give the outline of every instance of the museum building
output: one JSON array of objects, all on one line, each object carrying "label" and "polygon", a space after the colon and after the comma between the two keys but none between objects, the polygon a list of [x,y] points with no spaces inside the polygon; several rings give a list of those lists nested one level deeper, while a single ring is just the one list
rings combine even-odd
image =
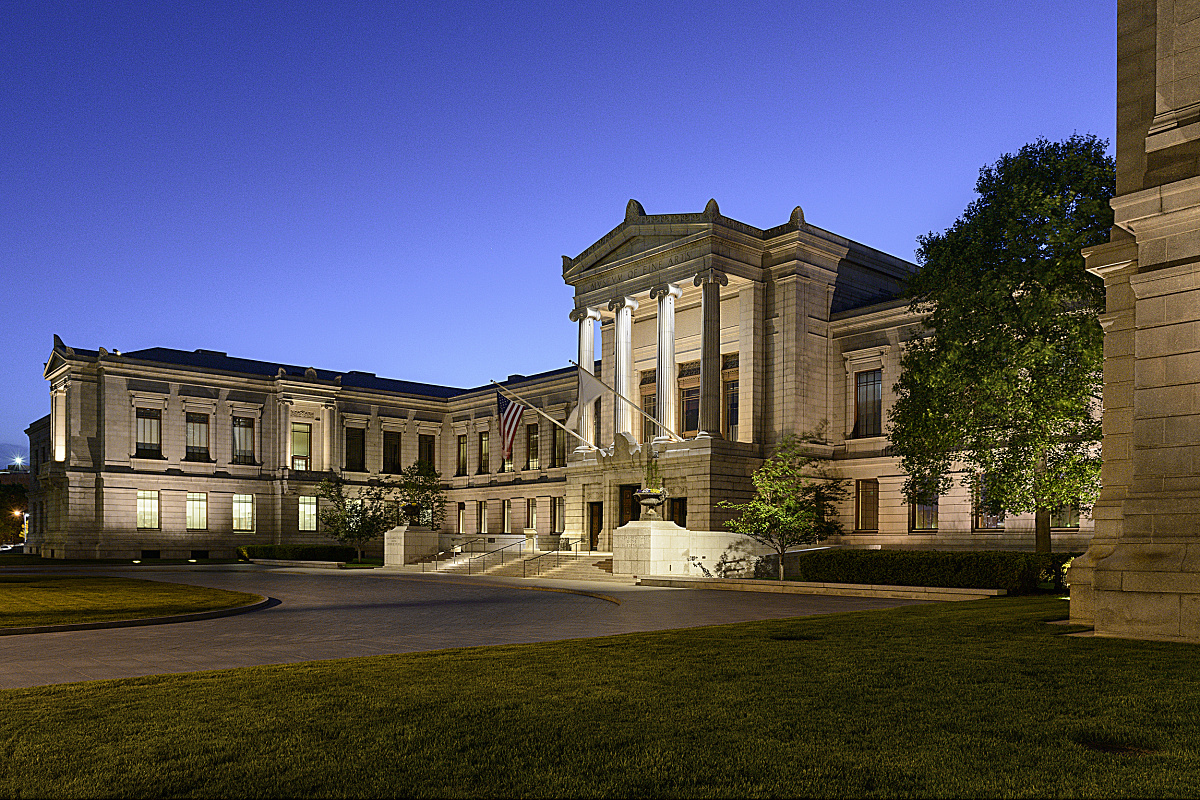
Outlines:
[{"label": "museum building", "polygon": [[[712,200],[701,213],[649,215],[632,199],[620,224],[575,258],[563,257],[563,278],[573,289],[578,361],[611,389],[577,415],[579,439],[560,428],[576,406],[580,384],[575,366],[506,379],[502,390],[537,410],[525,412],[510,459],[501,459],[496,385],[465,389],[239,358],[215,351],[156,348],[127,352],[70,348],[57,337],[44,373],[50,385],[50,413],[27,428],[35,485],[30,498],[30,549],[50,558],[226,558],[244,544],[329,542],[319,529],[317,486],[332,471],[356,486],[424,460],[441,473],[448,499],[440,546],[470,540],[477,550],[535,536],[544,548],[564,536],[577,549],[612,552],[614,530],[640,516],[633,493],[642,486],[648,459],[654,459],[669,495],[663,515],[690,531],[690,545],[658,561],[687,567],[690,556],[715,560],[736,547],[719,500],[744,501],[752,496],[751,474],[787,435],[821,434],[813,452],[834,462],[852,491],[841,512],[846,534],[830,544],[959,549],[1033,549],[1033,514],[997,518],[978,512],[963,486],[926,504],[909,504],[901,494],[904,477],[883,433],[903,345],[923,330],[900,293],[917,266],[809,224],[798,206],[785,223],[765,231],[724,216]],[[1091,519],[1064,511],[1052,519],[1055,550],[1084,549],[1091,534]]]}]

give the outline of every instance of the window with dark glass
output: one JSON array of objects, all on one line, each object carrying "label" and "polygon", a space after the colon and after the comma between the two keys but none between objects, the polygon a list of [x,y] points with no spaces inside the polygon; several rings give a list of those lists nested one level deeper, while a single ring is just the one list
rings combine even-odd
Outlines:
[{"label": "window with dark glass", "polygon": [[291,469],[305,471],[311,470],[311,424],[293,422],[291,431],[292,439],[292,462]]},{"label": "window with dark glass", "polygon": [[233,442],[233,463],[251,465],[255,464],[254,429],[254,418],[235,416],[232,420]]},{"label": "window with dark glass", "polygon": [[539,434],[539,426],[535,423],[526,426],[526,464],[525,468],[528,470],[535,470],[540,469]]},{"label": "window with dark glass", "polygon": [[723,408],[725,424],[725,439],[732,441],[736,441],[738,437],[739,413],[739,380],[726,380],[723,386],[723,393],[724,397]]},{"label": "window with dark glass", "polygon": [[365,472],[365,428],[345,428],[345,469],[349,471]]},{"label": "window with dark glass", "polygon": [[488,474],[490,470],[489,439],[489,432],[485,431],[478,434],[479,456],[477,474]]},{"label": "window with dark glass", "polygon": [[877,479],[864,479],[856,481],[856,520],[855,529],[861,531],[878,531],[878,500],[879,488]]},{"label": "window with dark glass", "polygon": [[188,412],[185,415],[185,460],[194,461],[210,461],[209,436],[209,414]]},{"label": "window with dark glass", "polygon": [[551,467],[562,467],[566,465],[566,445],[567,433],[556,426],[552,430],[552,436]]},{"label": "window with dark glass", "polygon": [[599,446],[601,441],[602,421],[602,403],[599,399],[593,402],[593,445]]},{"label": "window with dark glass", "polygon": [[551,533],[561,533],[565,527],[565,497],[551,497],[550,514]]},{"label": "window with dark glass", "polygon": [[161,439],[161,409],[136,408],[137,436],[135,457],[142,458],[162,458]]},{"label": "window with dark glass", "polygon": [[858,372],[855,376],[856,390],[856,411],[855,424],[852,435],[856,438],[870,437],[882,435],[882,369]]},{"label": "window with dark glass", "polygon": [[911,531],[938,530],[938,499],[935,497],[931,499],[926,499],[919,502],[910,503],[910,515],[909,526]]},{"label": "window with dark glass", "polygon": [[988,494],[985,485],[984,487],[981,480],[973,489],[973,503],[972,526],[973,530],[1003,530],[1004,513],[991,513],[985,508]]},{"label": "window with dark glass", "polygon": [[658,432],[658,426],[654,420],[658,417],[657,406],[657,394],[648,392],[642,394],[642,409],[649,417],[642,417],[642,439],[643,443],[653,441]]},{"label": "window with dark glass", "polygon": [[683,430],[679,432],[684,436],[694,436],[699,432],[700,386],[680,388],[681,421]]},{"label": "window with dark glass", "polygon": [[418,434],[418,461],[424,463],[429,469],[436,469],[435,446],[435,436],[432,434]]},{"label": "window with dark glass", "polygon": [[388,474],[398,474],[401,470],[401,433],[397,431],[383,431],[383,473]]},{"label": "window with dark glass", "polygon": [[1067,529],[1076,529],[1080,527],[1080,512],[1077,506],[1071,505],[1064,505],[1051,512],[1050,528]]},{"label": "window with dark glass", "polygon": [[457,447],[456,472],[456,476],[465,476],[467,473],[467,464],[468,460],[467,447],[467,434],[459,434],[456,441]]}]

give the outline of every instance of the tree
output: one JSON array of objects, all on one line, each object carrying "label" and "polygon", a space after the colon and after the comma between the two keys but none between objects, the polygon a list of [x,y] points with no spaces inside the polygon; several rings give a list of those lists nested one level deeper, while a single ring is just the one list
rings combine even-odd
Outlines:
[{"label": "tree", "polygon": [[358,561],[362,562],[362,545],[396,526],[398,519],[394,497],[395,487],[391,482],[379,479],[359,488],[353,497],[347,497],[345,482],[339,477],[332,477],[323,481],[318,488],[318,496],[327,503],[319,509],[319,517],[326,534],[340,542],[356,546]]},{"label": "tree", "polygon": [[1062,142],[1036,141],[982,169],[976,185],[977,197],[950,229],[918,238],[920,270],[910,282],[911,311],[924,315],[929,336],[912,342],[905,349],[889,419],[890,444],[908,475],[903,492],[914,503],[948,491],[955,461],[966,465],[965,481],[982,509],[990,513],[1036,512],[1036,551],[1050,552],[1050,512],[1065,505],[1088,508],[1098,492],[1103,335],[1097,318],[1104,306],[1103,283],[1085,271],[1080,249],[1105,242],[1114,217],[1108,202],[1114,194],[1115,168],[1102,139],[1076,135]]},{"label": "tree", "polygon": [[397,489],[409,522],[426,525],[435,530],[440,529],[445,517],[446,494],[440,480],[440,474],[425,461],[418,461],[400,471]]},{"label": "tree", "polygon": [[826,462],[814,456],[805,445],[817,439],[818,434],[799,438],[788,436],[775,451],[752,475],[755,495],[749,502],[738,504],[720,500],[718,507],[738,512],[740,516],[725,523],[733,531],[774,550],[778,556],[778,575],[781,582],[784,577],[784,555],[788,548],[801,544],[815,542],[843,532],[837,516],[836,503],[848,497],[847,481],[836,474]]},{"label": "tree", "polygon": [[27,493],[25,487],[19,484],[2,484],[0,488],[0,544],[15,544],[20,542],[24,524],[24,515],[27,510]]}]

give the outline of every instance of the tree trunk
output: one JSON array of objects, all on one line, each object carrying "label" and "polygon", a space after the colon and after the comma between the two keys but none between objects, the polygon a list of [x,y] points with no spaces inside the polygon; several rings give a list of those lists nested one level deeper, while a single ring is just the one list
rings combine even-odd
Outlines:
[{"label": "tree trunk", "polygon": [[782,550],[779,552],[778,571],[778,580],[782,582],[784,579],[784,553]]},{"label": "tree trunk", "polygon": [[1051,513],[1049,509],[1039,508],[1035,512],[1035,551],[1038,553],[1048,553],[1052,552],[1051,534],[1050,533]]}]

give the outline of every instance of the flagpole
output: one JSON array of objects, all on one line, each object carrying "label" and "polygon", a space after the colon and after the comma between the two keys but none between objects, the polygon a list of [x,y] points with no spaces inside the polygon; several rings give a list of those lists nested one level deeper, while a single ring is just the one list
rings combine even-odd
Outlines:
[{"label": "flagpole", "polygon": [[558,427],[581,441],[593,450],[599,449],[596,446],[574,431],[572,431],[535,406],[529,401],[509,389],[507,389],[494,381],[489,381],[500,390],[510,395],[520,401],[528,408],[539,414]]},{"label": "flagpole", "polygon": [[[606,384],[592,373],[589,373],[594,380],[616,396],[630,405],[636,411],[644,417],[663,429],[667,433],[677,441],[681,442],[684,441],[683,437],[668,428],[659,421],[645,412],[635,403]],[[578,363],[570,359],[569,362],[578,368],[582,369]]]}]

